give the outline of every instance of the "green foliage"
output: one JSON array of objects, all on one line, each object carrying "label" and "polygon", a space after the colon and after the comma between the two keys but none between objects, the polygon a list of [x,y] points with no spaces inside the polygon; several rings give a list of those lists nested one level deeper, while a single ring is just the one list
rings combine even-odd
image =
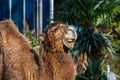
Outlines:
[{"label": "green foliage", "polygon": [[120,40],[113,40],[113,48],[117,54],[118,52],[120,56]]},{"label": "green foliage", "polygon": [[78,75],[76,78],[76,80],[81,80],[79,79],[84,80],[106,80],[106,77],[105,72],[102,71],[102,64],[104,57],[102,57],[97,60],[93,62],[89,57],[88,62],[86,73],[83,75]]},{"label": "green foliage", "polygon": [[[103,49],[112,50],[111,48],[112,48],[109,40],[106,36],[101,33],[97,32],[94,31],[94,28],[90,27],[92,28],[88,28],[80,27],[78,30],[78,37],[74,46],[74,47],[71,52],[74,54],[75,54],[77,53],[75,52],[80,53],[76,51],[79,51],[84,54],[86,52],[89,54],[87,55],[92,54],[93,56],[96,55],[101,55],[104,53],[102,51]],[[111,53],[113,53],[113,51],[108,51]]]},{"label": "green foliage", "polygon": [[88,78],[83,75],[77,75],[75,80],[90,80]]},{"label": "green foliage", "polygon": [[112,22],[110,28],[111,28],[114,35],[116,35],[116,36],[119,40],[120,36],[120,21],[118,22]]},{"label": "green foliage", "polygon": [[112,45],[114,50],[118,53],[120,53],[120,21],[115,21],[117,22],[112,22],[110,27],[111,31],[111,35],[110,33],[111,37],[111,41],[113,42]]},{"label": "green foliage", "polygon": [[83,24],[88,23],[92,24],[97,22],[97,19],[100,17],[104,19],[104,18],[108,18],[106,19],[111,20],[116,14],[120,13],[120,1],[118,0],[64,0],[60,3],[62,4],[59,3],[60,6],[56,9],[57,11],[56,17],[57,16],[56,18],[55,16],[56,19],[61,21],[68,22],[70,24],[79,25]]},{"label": "green foliage", "polygon": [[94,62],[89,59],[88,60],[87,72],[86,76],[87,75],[93,80],[99,79],[104,75],[101,69],[101,64],[103,60],[103,58],[101,58],[99,59]]},{"label": "green foliage", "polygon": [[27,32],[26,35],[26,36],[28,39],[33,49],[38,53],[39,53],[40,41],[35,35],[30,33],[31,32]]},{"label": "green foliage", "polygon": [[26,33],[26,35],[29,40],[32,47],[35,47],[40,44],[39,38],[38,40],[36,37],[36,36],[29,33]]}]

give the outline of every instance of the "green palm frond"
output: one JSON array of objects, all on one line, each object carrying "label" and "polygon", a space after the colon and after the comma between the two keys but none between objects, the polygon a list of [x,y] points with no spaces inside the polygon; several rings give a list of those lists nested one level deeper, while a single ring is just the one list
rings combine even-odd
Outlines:
[{"label": "green palm frond", "polygon": [[115,54],[114,50],[113,50],[111,45],[112,45],[110,40],[109,40],[107,36],[108,36],[106,33],[106,35],[99,32],[94,32],[94,28],[93,27],[89,28],[85,28],[81,26],[80,29],[79,31],[78,29],[78,37],[75,43],[74,47],[71,51],[71,53],[76,55],[76,51],[78,53],[83,53],[83,55],[86,51],[87,52],[89,56],[90,55],[92,54],[93,56],[98,55],[103,55],[104,53],[104,49],[106,53],[107,52],[108,52],[112,54]]},{"label": "green palm frond", "polygon": [[105,16],[109,17],[109,19],[113,17],[115,15],[119,13],[120,13],[120,1],[118,0],[64,0],[61,5],[57,11],[57,12],[56,16],[57,15],[56,19],[59,20],[66,22],[67,21],[71,24],[76,24],[78,25],[83,24],[87,22],[88,23],[96,23],[96,22],[99,17],[103,17],[104,19],[104,15]]},{"label": "green palm frond", "polygon": [[80,79],[83,80],[106,80],[106,76],[104,71],[103,73],[102,66],[104,59],[104,58],[102,55],[102,57],[95,61],[92,61],[89,57],[88,59],[88,63],[86,73],[82,75],[78,75],[76,78],[76,80]]}]

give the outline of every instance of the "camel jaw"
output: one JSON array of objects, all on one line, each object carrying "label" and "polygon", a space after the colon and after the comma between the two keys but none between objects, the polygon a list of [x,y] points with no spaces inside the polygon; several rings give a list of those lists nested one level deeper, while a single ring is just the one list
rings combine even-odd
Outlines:
[{"label": "camel jaw", "polygon": [[74,46],[75,41],[74,43],[72,40],[68,40],[68,41],[64,39],[63,38],[63,42],[62,40],[64,46],[65,46],[69,49],[73,48]]}]

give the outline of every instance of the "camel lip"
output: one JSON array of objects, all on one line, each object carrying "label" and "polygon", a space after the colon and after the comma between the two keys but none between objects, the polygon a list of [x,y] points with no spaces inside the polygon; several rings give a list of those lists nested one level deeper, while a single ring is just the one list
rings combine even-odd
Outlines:
[{"label": "camel lip", "polygon": [[68,43],[73,42],[75,42],[76,39],[73,37],[71,38],[65,38],[65,39]]},{"label": "camel lip", "polygon": [[74,43],[75,41],[71,39],[68,40],[64,39],[63,38],[63,42],[62,40],[64,46],[65,46],[69,49],[73,48],[74,47]]}]

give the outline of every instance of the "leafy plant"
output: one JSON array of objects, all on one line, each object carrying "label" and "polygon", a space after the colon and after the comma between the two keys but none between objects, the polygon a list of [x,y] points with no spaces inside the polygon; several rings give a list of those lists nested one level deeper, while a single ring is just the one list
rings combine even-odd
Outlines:
[{"label": "leafy plant", "polygon": [[116,53],[120,53],[120,21],[115,21],[117,22],[112,22],[110,27],[111,31],[110,36],[111,34],[111,38],[113,49],[114,49]]},{"label": "leafy plant", "polygon": [[106,77],[105,72],[102,71],[102,64],[104,57],[102,57],[97,60],[93,62],[89,57],[88,62],[86,73],[83,75],[78,75],[76,78],[76,80],[81,80],[79,79],[84,80],[106,80]]},{"label": "leafy plant", "polygon": [[[25,35],[28,39],[31,45],[37,53],[38,51],[39,53],[39,48],[40,42],[38,38],[37,36],[36,38],[35,29],[31,30],[33,31],[30,31],[29,26],[29,25],[26,21],[25,26],[26,24],[25,28],[26,26],[26,31]],[[23,30],[22,32],[24,32]]]},{"label": "leafy plant", "polygon": [[78,52],[79,54],[79,52],[84,54],[86,51],[89,57],[97,58],[99,58],[95,56],[101,56],[105,54],[105,52],[108,52],[113,53],[115,52],[111,50],[113,50],[111,46],[111,44],[109,40],[106,36],[101,33],[97,32],[95,32],[95,29],[93,27],[89,28],[85,28],[81,26],[78,30],[77,33],[78,33],[78,37],[74,46],[74,47],[71,52],[76,55]]},{"label": "leafy plant", "polygon": [[90,24],[95,24],[98,20],[98,18],[103,18],[103,19],[107,18],[110,22],[114,17],[114,16],[120,12],[120,1],[118,0],[62,0],[60,5],[60,2],[59,4],[60,6],[56,9],[56,13],[57,13],[55,18],[57,19],[55,20],[58,20],[66,22],[66,20],[69,24],[80,25],[88,24],[91,25],[87,27],[89,27],[92,25]]},{"label": "leafy plant", "polygon": [[120,40],[113,40],[113,48],[117,54],[118,52],[119,54],[117,55],[120,55],[120,44]]},{"label": "leafy plant", "polygon": [[40,44],[40,42],[36,37],[36,36],[29,33],[26,33],[26,35],[29,40],[32,47],[35,47]]}]

